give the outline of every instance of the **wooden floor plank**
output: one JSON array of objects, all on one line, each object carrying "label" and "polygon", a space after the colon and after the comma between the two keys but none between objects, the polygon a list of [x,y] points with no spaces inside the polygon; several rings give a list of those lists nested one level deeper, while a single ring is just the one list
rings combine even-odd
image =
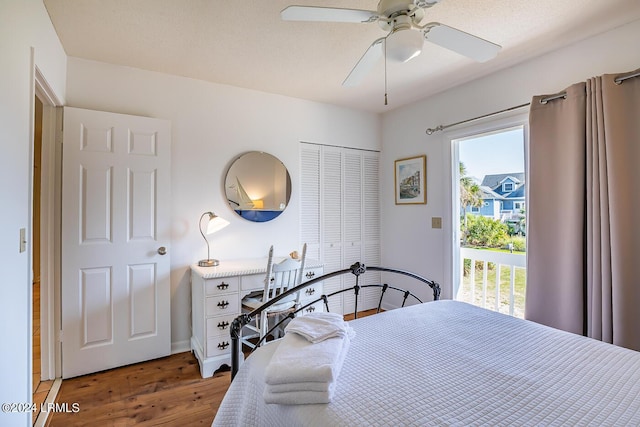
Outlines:
[{"label": "wooden floor plank", "polygon": [[70,379],[63,381],[56,402],[70,404],[77,403],[80,409],[79,413],[51,413],[46,425],[51,427],[88,425],[113,426],[151,425],[158,426],[211,425],[216,412],[230,382],[230,372],[217,373],[211,378],[201,379],[197,361],[190,351],[155,360]]}]

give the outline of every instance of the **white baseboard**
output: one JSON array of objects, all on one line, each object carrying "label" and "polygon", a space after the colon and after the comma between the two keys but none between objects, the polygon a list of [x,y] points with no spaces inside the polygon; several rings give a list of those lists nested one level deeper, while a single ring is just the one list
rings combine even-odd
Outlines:
[{"label": "white baseboard", "polygon": [[186,341],[172,342],[171,347],[171,354],[173,354],[191,351],[190,341],[188,340],[184,340]]}]

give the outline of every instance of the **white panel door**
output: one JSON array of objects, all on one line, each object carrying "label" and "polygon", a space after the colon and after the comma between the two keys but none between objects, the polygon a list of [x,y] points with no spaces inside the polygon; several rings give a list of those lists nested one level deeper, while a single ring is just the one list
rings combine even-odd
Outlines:
[{"label": "white panel door", "polygon": [[170,321],[170,225],[170,121],[66,107],[64,111],[62,242],[62,377],[67,378],[169,355],[171,350]]}]

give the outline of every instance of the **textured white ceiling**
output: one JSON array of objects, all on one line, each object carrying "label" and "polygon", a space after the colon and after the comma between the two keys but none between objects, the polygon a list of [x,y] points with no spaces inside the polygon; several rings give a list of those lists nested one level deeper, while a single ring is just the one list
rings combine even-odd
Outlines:
[{"label": "textured white ceiling", "polygon": [[384,68],[381,62],[357,88],[344,88],[340,84],[371,43],[386,33],[376,24],[285,22],[280,19],[279,11],[291,4],[376,10],[377,0],[247,0],[241,1],[219,0],[43,0],[66,53],[70,56],[139,68],[376,112],[387,111],[532,57],[640,18],[640,0],[445,0],[429,9],[423,22],[440,22],[499,44],[503,47],[496,59],[480,64],[427,42],[421,56],[405,64],[387,63],[389,106],[384,105]]}]

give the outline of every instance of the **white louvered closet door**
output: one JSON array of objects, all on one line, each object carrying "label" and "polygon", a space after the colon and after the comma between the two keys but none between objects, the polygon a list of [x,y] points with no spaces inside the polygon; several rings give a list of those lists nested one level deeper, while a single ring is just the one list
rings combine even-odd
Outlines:
[{"label": "white louvered closet door", "polygon": [[[362,159],[361,152],[354,150],[344,150],[343,156],[344,162],[344,214],[343,218],[344,234],[344,248],[343,265],[345,268],[350,266],[356,262],[364,262],[362,255],[363,220]],[[355,296],[352,292],[343,293],[343,301],[344,313],[351,313],[355,311]],[[342,276],[342,287],[352,287],[355,283],[355,277],[350,275],[346,276]],[[359,294],[358,310],[363,309],[362,300],[362,294]]]},{"label": "white louvered closet door", "polygon": [[[363,229],[363,260],[365,265],[374,266],[381,266],[380,227],[379,171],[379,156],[377,152],[364,152],[362,156],[363,198],[363,206],[364,206],[362,219]],[[362,303],[363,309],[369,309],[377,307],[380,293],[379,288],[364,289]],[[380,284],[381,278],[381,272],[368,272],[365,276],[365,280],[364,284]]]},{"label": "white louvered closet door", "polygon": [[[322,257],[325,272],[332,272],[344,268],[343,261],[343,232],[342,227],[343,205],[343,186],[342,153],[341,148],[323,146],[321,160],[321,223]],[[327,280],[323,282],[323,288],[325,295],[342,289],[342,278],[338,276]],[[342,313],[344,308],[341,294],[329,298],[329,307],[332,312]]]},{"label": "white louvered closet door", "polygon": [[300,155],[301,176],[300,189],[301,201],[300,205],[301,241],[300,248],[305,242],[307,245],[307,258],[317,260],[321,260],[320,203],[320,147],[316,145],[305,144],[301,144]]},{"label": "white louvered closet door", "polygon": [[[366,151],[305,143],[301,143],[300,155],[301,163],[301,243],[308,243],[308,257],[319,259],[324,263],[324,272],[331,272],[346,268],[358,261],[371,265],[379,265],[380,256],[379,237],[380,233],[379,216],[379,206],[378,153]],[[351,292],[329,298],[330,311],[347,314],[353,312],[355,297]],[[326,280],[323,285],[326,294],[354,285],[354,278],[351,274]],[[366,289],[361,292],[358,303],[358,310],[376,307],[378,292]],[[367,273],[368,281],[361,281],[360,284],[379,282],[379,273]]]}]

